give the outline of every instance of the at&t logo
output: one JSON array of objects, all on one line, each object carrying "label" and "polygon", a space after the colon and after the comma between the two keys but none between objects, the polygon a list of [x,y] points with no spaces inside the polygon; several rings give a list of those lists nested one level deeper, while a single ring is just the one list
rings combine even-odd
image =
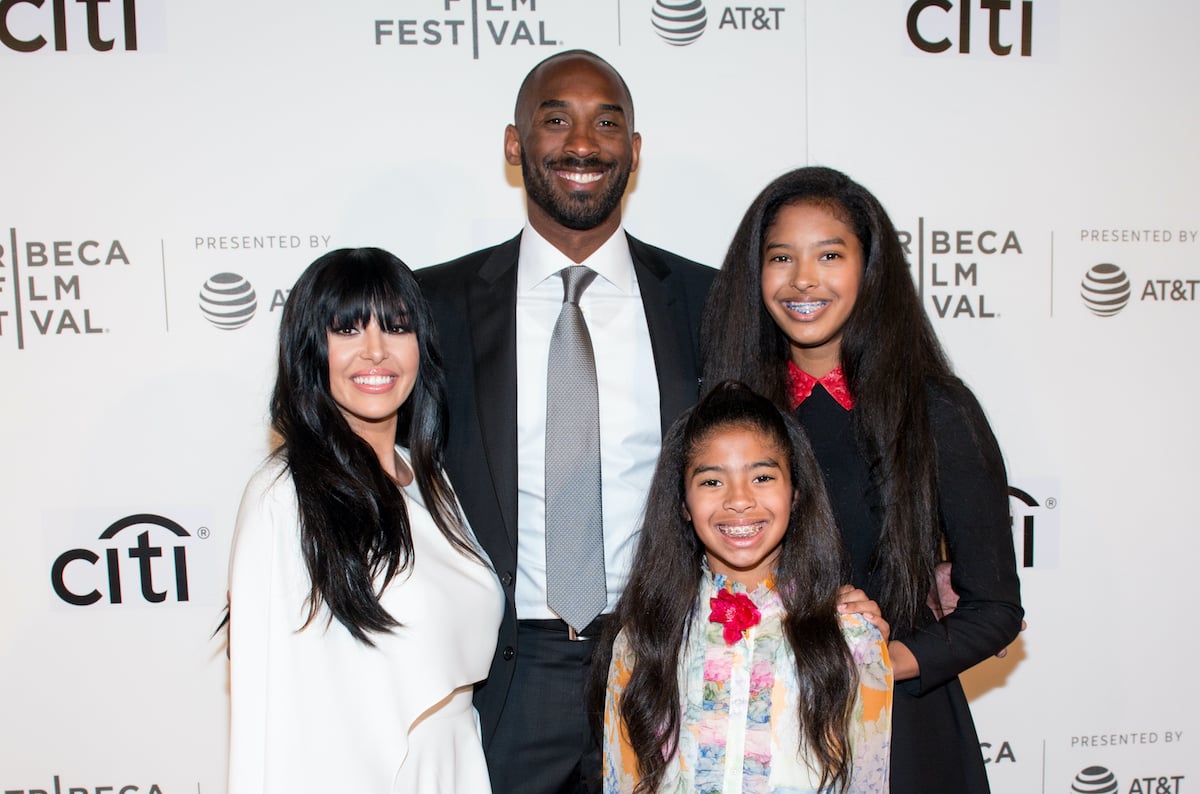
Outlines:
[{"label": "at&t logo", "polygon": [[243,327],[253,319],[258,306],[257,295],[252,284],[240,274],[224,272],[213,276],[204,283],[199,296],[200,309],[209,323],[222,330],[235,330]]},{"label": "at&t logo", "polygon": [[[1130,278],[1121,267],[1112,263],[1100,263],[1090,268],[1085,274],[1080,286],[1080,295],[1084,305],[1092,314],[1101,317],[1113,317],[1123,310],[1132,300],[1134,286]],[[1138,303],[1195,303],[1200,297],[1200,278],[1151,278],[1145,280],[1138,298]]]},{"label": "at&t logo", "polygon": [[[669,44],[675,46],[690,45],[699,39],[708,25],[708,13],[702,0],[655,0],[651,14],[651,22],[656,33]],[[718,31],[731,30],[757,32],[780,31],[786,8],[777,6],[740,5],[723,7],[716,27]]]},{"label": "at&t logo", "polygon": [[1070,790],[1079,794],[1116,794],[1119,790],[1118,782],[1114,774],[1104,766],[1091,766],[1082,770],[1077,774]]},{"label": "at&t logo", "polygon": [[1086,307],[1096,316],[1105,317],[1115,316],[1128,304],[1131,293],[1131,284],[1127,275],[1116,264],[1102,263],[1094,266],[1086,273],[1081,284],[1081,296]]},{"label": "at&t logo", "polygon": [[109,52],[119,45],[123,51],[136,51],[138,47],[136,0],[74,0],[0,0],[0,44],[10,50],[24,53],[35,52],[50,46],[59,52],[86,47],[98,52]]},{"label": "at&t logo", "polygon": [[[53,590],[62,601],[75,606],[90,606],[104,599],[114,605],[137,599],[154,604],[170,601],[187,603],[191,598],[188,573],[187,544],[192,535],[177,522],[159,515],[144,513],[130,515],[115,521],[99,534],[100,548],[74,548],[60,554],[51,565],[50,577]],[[203,526],[195,536],[204,540],[210,533]]]},{"label": "at&t logo", "polygon": [[1127,789],[1123,790],[1115,773],[1102,765],[1086,767],[1076,775],[1069,791],[1075,794],[1182,794],[1182,782],[1186,777],[1182,775],[1152,775],[1133,778]]},{"label": "at&t logo", "polygon": [[702,0],[655,0],[652,11],[652,24],[658,35],[669,44],[676,46],[685,46],[699,39],[707,25],[707,13]]}]

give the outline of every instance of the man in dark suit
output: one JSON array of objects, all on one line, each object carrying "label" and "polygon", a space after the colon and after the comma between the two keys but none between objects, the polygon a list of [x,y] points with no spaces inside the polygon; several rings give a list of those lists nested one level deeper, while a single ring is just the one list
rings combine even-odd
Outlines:
[{"label": "man in dark suit", "polygon": [[629,90],[620,75],[604,59],[583,50],[554,54],[531,70],[518,92],[514,122],[504,132],[506,161],[523,169],[528,222],[516,239],[417,273],[437,319],[448,384],[450,415],[448,471],[472,528],[492,560],[508,601],[489,678],[475,692],[495,794],[600,791],[600,755],[586,718],[585,693],[591,658],[605,614],[584,626],[570,626],[547,604],[546,501],[547,387],[562,375],[547,364],[556,319],[564,302],[564,270],[580,263],[595,272],[578,301],[594,346],[602,497],[605,613],[613,609],[628,576],[641,509],[665,428],[698,398],[698,324],[714,271],[634,239],[622,230],[621,203],[630,174],[637,168],[641,145]]}]

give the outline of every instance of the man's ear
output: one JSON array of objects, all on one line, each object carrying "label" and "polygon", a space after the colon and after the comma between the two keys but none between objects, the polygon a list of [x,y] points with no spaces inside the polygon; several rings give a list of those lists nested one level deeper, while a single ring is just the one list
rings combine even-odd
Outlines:
[{"label": "man's ear", "polygon": [[510,124],[506,126],[504,134],[504,149],[506,161],[513,166],[520,166],[521,162],[521,146],[519,132],[515,125]]}]

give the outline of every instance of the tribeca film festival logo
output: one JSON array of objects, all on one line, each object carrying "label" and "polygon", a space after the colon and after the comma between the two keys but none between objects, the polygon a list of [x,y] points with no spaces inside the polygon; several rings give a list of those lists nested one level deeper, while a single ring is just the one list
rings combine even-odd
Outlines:
[{"label": "tribeca film festival logo", "polygon": [[30,337],[82,336],[107,333],[96,307],[85,300],[85,282],[98,276],[132,266],[125,247],[119,239],[22,240],[16,228],[11,228],[7,246],[0,242],[0,299],[8,298],[8,302],[0,303],[0,336],[15,339],[17,348],[24,350]]},{"label": "tribeca film festival logo", "polygon": [[[915,47],[926,53],[939,54],[953,51],[964,56],[970,54],[974,44],[976,52],[987,52],[990,56],[1027,58],[1034,54],[1035,0],[916,0],[909,8],[906,19],[908,38]],[[1058,0],[1038,0],[1038,8],[1042,9]],[[986,49],[981,48],[985,39]]]},{"label": "tribeca film festival logo", "polygon": [[[557,47],[561,42],[551,34],[552,26],[538,13],[538,0],[438,0],[424,4],[429,10],[423,15],[414,15],[407,18],[374,19],[373,25],[375,46],[426,47],[470,47],[473,59],[479,60],[482,48],[529,46],[538,47]],[[542,0],[543,7],[548,0]]]},{"label": "tribeca film festival logo", "polygon": [[44,784],[46,788],[23,788],[7,785],[2,788],[3,794],[94,794],[160,794],[164,794],[163,789],[157,784],[151,784],[147,787],[141,787],[135,784],[86,786],[76,785],[79,781],[73,780],[63,781],[61,775],[53,775],[52,783]]},{"label": "tribeca film festival logo", "polygon": [[1185,775],[1154,775],[1134,777],[1127,788],[1123,788],[1118,777],[1112,770],[1100,765],[1094,765],[1082,769],[1075,777],[1069,790],[1074,794],[1183,794],[1182,785]]},{"label": "tribeca film festival logo", "polygon": [[1016,231],[1003,229],[926,229],[926,218],[919,217],[916,234],[907,230],[899,230],[898,235],[910,262],[915,260],[918,291],[923,303],[932,308],[935,316],[940,319],[992,319],[1000,316],[995,303],[988,301],[989,295],[985,288],[989,270],[1025,253]]},{"label": "tribeca film festival logo", "polygon": [[[672,46],[684,46],[692,44],[702,36],[708,24],[707,10],[702,0],[654,0],[651,15],[652,26],[659,37]],[[721,12],[716,30],[769,31],[780,30],[786,8],[773,6],[748,6],[725,6]]]},{"label": "tribeca film festival logo", "polygon": [[1006,740],[997,744],[989,741],[980,741],[980,749],[985,765],[990,764],[1017,763],[1017,759],[1012,746],[1010,742]]},{"label": "tribeca film festival logo", "polygon": [[[1194,303],[1200,295],[1200,279],[1171,276],[1164,278],[1158,274],[1150,278],[1134,280],[1119,264],[1109,261],[1095,264],[1086,271],[1080,283],[1080,297],[1086,309],[1096,316],[1106,318],[1114,317],[1127,307],[1136,297],[1138,303]],[[1080,231],[1080,242],[1084,244],[1162,246],[1195,245],[1200,237],[1200,230],[1188,229],[1162,229],[1088,228]]]},{"label": "tribeca film festival logo", "polygon": [[137,52],[139,44],[136,0],[50,0],[0,0],[0,45],[11,51],[29,53],[51,49],[56,52],[79,51],[110,52],[114,51]]},{"label": "tribeca film festival logo", "polygon": [[[180,523],[168,517],[152,513],[134,513],[114,521],[99,533],[97,542],[64,551],[53,560],[50,569],[50,582],[54,593],[62,602],[74,606],[87,607],[103,602],[109,605],[209,602],[212,594],[201,591],[199,600],[189,573],[189,547],[197,550],[197,542],[205,545],[196,552],[203,558],[205,569],[211,562],[207,541],[212,534],[206,525],[190,532]],[[76,519],[72,524],[89,523],[86,519]]]}]

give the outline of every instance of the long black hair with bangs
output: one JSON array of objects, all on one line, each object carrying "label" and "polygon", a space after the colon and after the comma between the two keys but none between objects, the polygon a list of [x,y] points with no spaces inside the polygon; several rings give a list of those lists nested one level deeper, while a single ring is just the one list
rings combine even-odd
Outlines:
[{"label": "long black hair with bangs", "polygon": [[281,441],[273,454],[284,462],[296,488],[300,517],[301,548],[311,581],[306,627],[318,616],[323,605],[356,639],[371,645],[369,633],[390,631],[398,623],[378,602],[383,588],[414,561],[410,519],[402,493],[384,470],[371,446],[351,429],[330,391],[328,337],[330,331],[367,325],[373,317],[380,327],[404,327],[416,335],[420,364],[412,391],[398,412],[397,442],[410,450],[412,472],[424,502],[442,534],[464,554],[482,560],[466,535],[460,509],[442,470],[447,416],[445,384],[432,316],[410,269],[397,257],[377,247],[333,250],[314,261],[299,277],[284,304],[279,335],[278,374],[271,402],[271,425]]}]

